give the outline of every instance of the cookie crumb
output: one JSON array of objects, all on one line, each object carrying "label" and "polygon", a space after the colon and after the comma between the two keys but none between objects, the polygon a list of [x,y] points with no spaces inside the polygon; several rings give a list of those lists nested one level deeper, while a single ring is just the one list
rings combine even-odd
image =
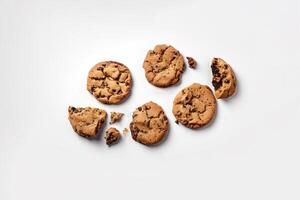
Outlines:
[{"label": "cookie crumb", "polygon": [[194,58],[190,57],[186,57],[188,61],[188,62],[190,68],[195,69],[197,65],[197,63]]},{"label": "cookie crumb", "polygon": [[111,127],[112,128],[108,128],[106,131],[106,134],[104,138],[105,138],[106,142],[107,145],[110,146],[113,144],[119,143],[118,142],[121,136],[119,131],[115,128]]},{"label": "cookie crumb", "polygon": [[110,112],[110,124],[112,124],[121,120],[121,118],[125,115],[123,113],[115,112]]},{"label": "cookie crumb", "polygon": [[128,134],[129,130],[126,128],[123,129],[123,134],[126,135]]}]

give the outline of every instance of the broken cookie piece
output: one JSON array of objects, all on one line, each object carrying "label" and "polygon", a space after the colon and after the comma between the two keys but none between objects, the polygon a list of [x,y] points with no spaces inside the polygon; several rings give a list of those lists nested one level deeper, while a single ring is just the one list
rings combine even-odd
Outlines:
[{"label": "broken cookie piece", "polygon": [[112,124],[121,120],[121,118],[125,115],[123,113],[115,112],[111,112],[110,115],[110,124]]},{"label": "broken cookie piece", "polygon": [[188,61],[189,67],[193,69],[195,69],[197,65],[197,63],[195,59],[191,57],[186,57]]},{"label": "broken cookie piece", "polygon": [[129,130],[126,128],[123,129],[123,134],[126,135],[128,134]]},{"label": "broken cookie piece", "polygon": [[116,144],[119,140],[121,136],[119,131],[115,128],[112,127],[106,130],[106,132],[105,137],[104,137],[106,141],[106,144],[109,146],[113,145],[111,144]]},{"label": "broken cookie piece", "polygon": [[80,107],[76,108],[71,106],[69,106],[68,110],[69,116],[69,120],[74,131],[80,135],[81,136],[91,138],[96,138],[99,131],[102,127],[106,119],[106,115],[107,115],[106,111],[101,109],[88,107],[84,108]]},{"label": "broken cookie piece", "polygon": [[220,58],[213,58],[212,64],[211,66],[213,77],[212,83],[214,87],[215,91],[215,95],[217,99],[222,99],[227,98],[233,95],[236,91],[236,78],[234,73],[230,65]]}]

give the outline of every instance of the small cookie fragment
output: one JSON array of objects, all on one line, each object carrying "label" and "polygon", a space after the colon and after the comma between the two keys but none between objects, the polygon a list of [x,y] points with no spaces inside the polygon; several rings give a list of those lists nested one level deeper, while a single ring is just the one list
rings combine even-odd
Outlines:
[{"label": "small cookie fragment", "polygon": [[106,104],[117,104],[121,102],[126,99],[129,95],[131,90],[132,85],[132,81],[131,74],[128,68],[123,64],[118,62],[112,61],[106,61],[96,64],[89,72],[87,82],[87,90],[99,101]]},{"label": "small cookie fragment", "polygon": [[183,73],[185,66],[183,57],[178,50],[173,47],[168,45],[163,44],[161,45],[156,45],[154,50],[149,50],[143,63],[143,67],[145,71],[145,75],[149,83],[155,86],[160,87],[168,87],[177,83],[180,79],[182,73]]},{"label": "small cookie fragment", "polygon": [[128,134],[129,130],[126,128],[123,129],[123,134],[126,135]]},{"label": "small cookie fragment", "polygon": [[96,138],[99,131],[102,127],[106,119],[106,115],[107,115],[106,111],[101,109],[88,107],[84,108],[78,107],[80,108],[74,108],[76,107],[69,106],[68,110],[69,116],[69,120],[74,131],[80,135],[81,136],[91,138]]},{"label": "small cookie fragment", "polygon": [[121,136],[119,130],[118,130],[115,128],[111,127],[107,129],[106,132],[105,137],[104,137],[106,141],[106,144],[109,146],[113,145],[111,144],[116,144],[119,140]]},{"label": "small cookie fragment", "polygon": [[115,112],[110,112],[110,124],[112,124],[121,120],[121,118],[125,115],[123,113]]},{"label": "small cookie fragment", "polygon": [[212,64],[211,67],[213,76],[212,83],[214,87],[215,91],[216,98],[218,99],[222,99],[227,98],[233,95],[236,91],[236,78],[231,66],[222,59],[220,58],[213,58]]},{"label": "small cookie fragment", "polygon": [[132,122],[130,123],[130,127],[132,138],[136,141],[142,144],[147,145],[151,145],[155,144],[159,142],[164,138],[167,133],[169,129],[168,122],[168,120],[162,108],[157,104],[153,102],[149,102],[137,108],[134,112],[132,116]]},{"label": "small cookie fragment", "polygon": [[213,119],[216,112],[216,100],[211,90],[208,86],[199,84],[200,83],[195,83],[185,88],[178,93],[175,98],[173,104],[173,108],[172,112],[176,119],[176,121],[180,123],[189,128],[195,129],[202,127],[206,125]]},{"label": "small cookie fragment", "polygon": [[186,57],[188,61],[189,67],[193,69],[195,69],[197,65],[197,63],[195,59],[191,57]]}]

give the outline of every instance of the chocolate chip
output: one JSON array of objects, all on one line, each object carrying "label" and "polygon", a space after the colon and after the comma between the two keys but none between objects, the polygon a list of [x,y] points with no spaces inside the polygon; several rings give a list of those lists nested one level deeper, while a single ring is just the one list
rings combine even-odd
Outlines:
[{"label": "chocolate chip", "polygon": [[221,78],[217,77],[214,77],[212,83],[215,89],[216,90],[221,87],[222,83]]},{"label": "chocolate chip", "polygon": [[213,75],[217,74],[218,72],[219,74],[219,70],[216,65],[211,65]]},{"label": "chocolate chip", "polygon": [[219,59],[215,58],[213,60],[213,65],[217,65],[218,64],[218,60]]}]

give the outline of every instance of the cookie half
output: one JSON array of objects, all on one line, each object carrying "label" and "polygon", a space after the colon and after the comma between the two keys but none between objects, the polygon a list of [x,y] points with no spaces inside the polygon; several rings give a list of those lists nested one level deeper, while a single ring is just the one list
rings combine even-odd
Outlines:
[{"label": "cookie half", "polygon": [[105,122],[107,114],[105,110],[100,110],[102,109],[88,107],[84,108],[78,107],[80,108],[71,107],[71,105],[68,109],[69,116],[69,120],[74,131],[80,135],[84,137],[86,137],[95,138]]},{"label": "cookie half", "polygon": [[145,71],[145,75],[149,83],[155,86],[160,87],[167,87],[173,85],[179,81],[182,73],[183,73],[185,67],[184,63],[184,59],[180,52],[173,47],[164,44],[155,46],[154,50],[149,50],[144,61],[143,67]]},{"label": "cookie half", "polygon": [[106,61],[96,64],[89,72],[87,82],[87,90],[99,101],[106,104],[117,104],[127,98],[130,93],[132,85],[132,81],[131,74],[129,70],[126,66],[121,63],[113,61]]},{"label": "cookie half", "polygon": [[132,122],[130,123],[130,127],[132,138],[136,141],[143,144],[147,145],[151,145],[155,144],[159,142],[164,138],[167,133],[169,128],[168,121],[168,120],[162,108],[157,104],[153,102],[149,102],[137,108],[134,112],[132,116]]},{"label": "cookie half", "polygon": [[236,78],[231,66],[222,59],[220,58],[213,58],[212,64],[211,66],[213,77],[212,83],[214,87],[215,91],[215,95],[217,99],[222,99],[227,98],[235,94],[236,90]]},{"label": "cookie half", "polygon": [[202,127],[206,125],[213,119],[216,112],[216,100],[211,90],[208,86],[199,84],[200,83],[195,83],[185,88],[178,93],[175,98],[173,104],[173,114],[178,122],[189,128],[195,129]]}]

